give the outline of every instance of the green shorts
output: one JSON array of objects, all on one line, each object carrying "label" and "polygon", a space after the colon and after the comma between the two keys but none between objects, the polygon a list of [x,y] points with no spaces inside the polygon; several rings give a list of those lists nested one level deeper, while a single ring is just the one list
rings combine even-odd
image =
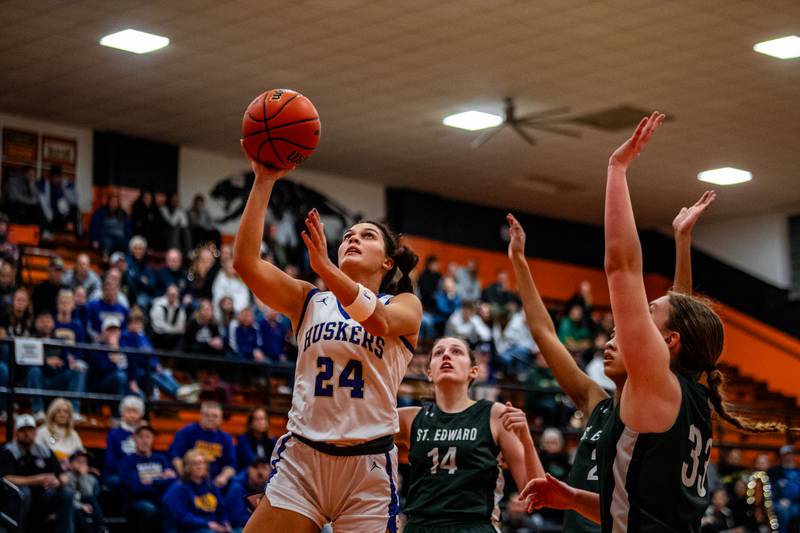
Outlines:
[{"label": "green shorts", "polygon": [[483,523],[485,524],[470,524],[447,526],[431,526],[408,524],[404,529],[404,533],[498,533],[498,531],[493,525]]}]

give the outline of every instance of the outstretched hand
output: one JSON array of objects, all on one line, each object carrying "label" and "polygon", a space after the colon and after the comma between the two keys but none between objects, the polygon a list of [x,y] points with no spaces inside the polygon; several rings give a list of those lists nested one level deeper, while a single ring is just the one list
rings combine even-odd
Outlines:
[{"label": "outstretched hand", "polygon": [[251,156],[244,148],[243,140],[240,140],[240,144],[242,149],[250,163],[251,168],[257,179],[261,179],[269,181],[276,181],[288,174],[294,167],[286,169],[272,169],[265,166]]},{"label": "outstretched hand", "polygon": [[535,510],[545,507],[555,509],[571,509],[574,496],[574,489],[568,485],[555,478],[548,473],[544,478],[533,478],[520,493],[519,500],[525,502],[527,512],[531,513]]},{"label": "outstretched hand", "polygon": [[673,221],[673,228],[676,235],[689,235],[694,225],[706,209],[716,198],[716,191],[705,191],[698,201],[690,207],[683,207]]},{"label": "outstretched hand", "polygon": [[325,269],[333,265],[332,264],[328,255],[327,242],[324,231],[324,226],[316,209],[312,209],[305,220],[306,230],[301,231],[301,236],[308,250],[310,265],[313,270],[318,274],[322,275]]},{"label": "outstretched hand", "polygon": [[509,225],[509,233],[510,239],[508,247],[508,254],[509,258],[513,258],[514,255],[525,255],[526,234],[520,223],[518,221],[513,215],[509,213],[506,218]]},{"label": "outstretched hand", "polygon": [[612,154],[609,160],[609,165],[617,166],[626,169],[641,152],[657,128],[661,126],[665,118],[664,114],[654,111],[650,116],[642,119],[631,137],[627,140]]}]

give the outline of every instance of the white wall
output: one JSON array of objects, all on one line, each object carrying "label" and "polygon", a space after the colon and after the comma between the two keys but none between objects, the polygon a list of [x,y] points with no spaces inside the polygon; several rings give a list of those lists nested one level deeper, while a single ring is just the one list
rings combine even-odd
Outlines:
[{"label": "white wall", "polygon": [[[222,208],[212,199],[208,198],[208,194],[215,184],[223,178],[249,170],[249,165],[243,157],[230,158],[219,154],[190,147],[182,146],[179,151],[179,169],[178,186],[182,205],[188,207],[195,194],[201,193],[207,196],[206,205],[213,217],[222,216]],[[383,185],[354,180],[336,175],[300,169],[290,173],[287,178],[311,187],[343,205],[352,211],[362,213],[369,218],[383,219],[385,215],[385,198]],[[232,221],[220,229],[224,233],[234,234],[238,226],[238,221]]]},{"label": "white wall", "polygon": [[[25,117],[0,113],[0,129],[5,127],[16,128],[27,131],[75,139],[77,143],[76,187],[81,211],[90,211],[92,203],[93,133],[91,129],[33,119]],[[41,146],[40,144],[39,155],[41,159]]]},{"label": "white wall", "polygon": [[762,280],[782,288],[789,288],[791,281],[788,218],[791,214],[800,213],[799,209],[793,212],[782,212],[722,219],[710,221],[701,221],[694,229],[693,244],[699,249]]}]

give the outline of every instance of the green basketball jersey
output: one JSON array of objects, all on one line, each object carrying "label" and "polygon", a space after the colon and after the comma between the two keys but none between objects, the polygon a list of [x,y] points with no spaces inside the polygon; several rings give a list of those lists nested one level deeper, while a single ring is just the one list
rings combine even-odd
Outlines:
[{"label": "green basketball jersey", "polygon": [[602,533],[630,532],[635,533],[695,533],[700,531],[701,518],[709,503],[706,475],[712,444],[711,415],[707,388],[682,376],[677,374],[681,389],[682,399],[676,422],[665,433],[637,433],[626,427],[619,417],[619,406],[614,411],[614,416],[607,422],[597,446],[602,526]]},{"label": "green basketball jersey", "polygon": [[[579,442],[567,482],[570,486],[595,493],[599,493],[599,481],[596,454],[596,446],[602,434],[605,423],[612,417],[614,412],[613,399],[608,398],[598,403],[590,414],[583,434]],[[600,525],[571,510],[564,513],[563,532],[568,533],[601,533]]]},{"label": "green basketball jersey", "polygon": [[493,439],[490,427],[491,409],[494,401],[480,400],[460,413],[445,413],[434,404],[424,406],[412,422],[409,454],[410,470],[409,488],[405,512],[409,518],[408,524],[452,527],[499,522],[499,502],[503,494],[504,479],[498,460],[500,449]]}]

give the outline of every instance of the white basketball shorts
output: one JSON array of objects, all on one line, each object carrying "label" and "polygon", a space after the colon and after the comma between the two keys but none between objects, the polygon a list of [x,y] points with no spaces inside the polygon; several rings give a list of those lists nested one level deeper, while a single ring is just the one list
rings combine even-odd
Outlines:
[{"label": "white basketball shorts", "polygon": [[396,516],[399,511],[397,465],[397,447],[388,452],[370,455],[342,456],[329,455],[312,448],[289,434],[284,434],[277,442],[271,458],[271,470],[265,491],[271,506],[296,512],[312,520],[321,528],[326,522],[331,522],[335,533],[383,533],[388,530],[392,533],[396,532]]}]

